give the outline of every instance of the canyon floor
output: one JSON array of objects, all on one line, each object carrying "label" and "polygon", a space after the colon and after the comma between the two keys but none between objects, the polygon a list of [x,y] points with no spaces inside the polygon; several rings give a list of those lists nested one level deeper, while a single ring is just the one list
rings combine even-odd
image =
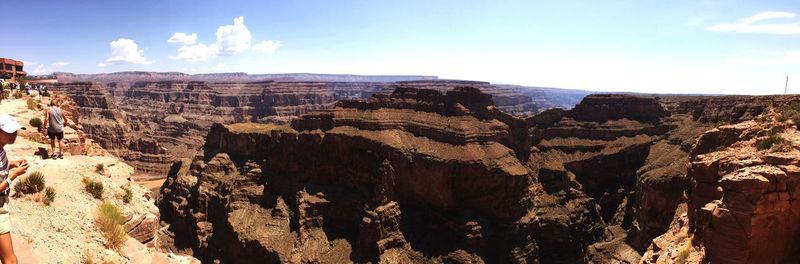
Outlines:
[{"label": "canyon floor", "polygon": [[[21,176],[18,180],[38,171],[44,175],[46,185],[55,188],[56,197],[52,204],[48,206],[39,201],[41,196],[34,194],[19,197],[12,191],[10,205],[11,220],[13,227],[12,236],[18,258],[21,263],[86,263],[87,261],[119,263],[166,263],[178,261],[175,256],[161,254],[130,237],[117,251],[104,247],[104,238],[94,223],[95,210],[102,201],[94,198],[84,191],[81,180],[85,177],[101,181],[106,189],[103,200],[116,204],[124,211],[144,211],[153,206],[149,191],[143,186],[129,180],[134,169],[116,157],[108,155],[98,156],[72,155],[66,154],[63,159],[43,159],[37,154],[38,150],[50,146],[40,143],[34,128],[29,125],[28,120],[41,114],[40,110],[35,111],[27,109],[26,102],[27,98],[3,100],[0,104],[0,113],[9,113],[28,129],[20,133],[15,144],[9,145],[5,147],[10,159],[27,159],[31,165],[26,175]],[[134,193],[132,201],[126,204],[120,199],[124,193],[121,186],[128,186]],[[96,164],[104,164],[105,169],[102,174],[96,171]],[[69,130],[67,138],[76,131]]]}]

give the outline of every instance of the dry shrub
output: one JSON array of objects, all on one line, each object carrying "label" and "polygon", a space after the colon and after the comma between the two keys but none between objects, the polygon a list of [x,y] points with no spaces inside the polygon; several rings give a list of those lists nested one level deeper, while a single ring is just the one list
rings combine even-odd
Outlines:
[{"label": "dry shrub", "polygon": [[39,192],[45,189],[45,182],[44,175],[40,172],[36,171],[23,178],[19,180],[14,185],[14,191],[18,194],[31,194]]},{"label": "dry shrub", "polygon": [[130,203],[130,202],[132,198],[132,192],[129,187],[127,187],[123,186],[122,189],[123,189],[125,193],[123,197],[122,198],[124,203]]},{"label": "dry shrub", "polygon": [[104,201],[98,208],[95,220],[97,225],[106,239],[106,246],[110,248],[115,248],[121,245],[127,238],[127,234],[123,226],[124,222],[124,219],[118,208],[114,205]]},{"label": "dry shrub", "polygon": [[794,102],[782,108],[780,112],[781,112],[781,116],[778,120],[792,120],[796,126],[800,127],[800,103],[796,102]]},{"label": "dry shrub", "polygon": [[773,146],[779,146],[785,142],[784,138],[783,138],[779,135],[770,135],[765,138],[760,140],[756,142],[756,148],[759,150],[764,150],[773,148]]},{"label": "dry shrub", "polygon": [[97,163],[95,167],[95,172],[102,175],[105,171],[105,165],[102,163]]},{"label": "dry shrub", "polygon": [[676,264],[685,264],[689,255],[689,247],[687,246],[682,246],[679,250],[676,258],[675,261]]},{"label": "dry shrub", "polygon": [[40,118],[36,117],[33,117],[35,118],[31,118],[29,122],[30,125],[38,129],[42,129],[41,128],[43,124],[43,122]]},{"label": "dry shrub", "polygon": [[82,182],[84,186],[85,191],[91,195],[93,197],[97,199],[102,199],[102,195],[104,191],[104,188],[102,182],[98,181],[91,180],[91,179],[85,176],[84,176],[82,180]]},{"label": "dry shrub", "polygon": [[37,102],[33,99],[27,99],[26,101],[26,105],[29,110],[37,110],[38,106]]},{"label": "dry shrub", "polygon": [[44,204],[49,206],[54,201],[56,194],[56,193],[53,187],[46,187],[45,191],[45,195],[44,200],[43,199]]}]

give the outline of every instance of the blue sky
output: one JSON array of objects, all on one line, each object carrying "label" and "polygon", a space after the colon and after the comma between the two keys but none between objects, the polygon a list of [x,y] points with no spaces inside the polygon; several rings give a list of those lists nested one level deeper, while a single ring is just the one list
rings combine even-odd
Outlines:
[{"label": "blue sky", "polygon": [[503,83],[598,90],[670,93],[713,93],[770,94],[783,92],[783,79],[787,75],[796,76],[796,82],[790,82],[790,92],[800,93],[800,59],[800,4],[788,1],[688,0],[663,1],[645,0],[594,1],[269,1],[196,1],[152,0],[132,1],[82,0],[66,1],[4,0],[4,14],[18,25],[3,30],[0,56],[24,60],[28,73],[48,73],[54,71],[92,73],[137,70],[150,71],[280,73],[300,72],[366,74],[414,74],[435,75],[445,78],[479,80]]}]

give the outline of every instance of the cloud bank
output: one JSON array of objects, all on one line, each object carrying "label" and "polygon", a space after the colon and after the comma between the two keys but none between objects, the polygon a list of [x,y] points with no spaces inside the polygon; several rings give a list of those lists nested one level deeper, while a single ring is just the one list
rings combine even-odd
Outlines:
[{"label": "cloud bank", "polygon": [[201,42],[196,42],[197,38],[197,33],[188,34],[181,32],[176,32],[166,42],[171,43],[182,44],[176,55],[168,57],[174,60],[185,60],[189,62],[194,62],[207,61],[222,56],[228,56],[242,53],[249,50],[265,54],[272,54],[283,45],[281,41],[263,40],[255,45],[252,45],[252,34],[245,24],[243,15],[233,19],[233,25],[223,25],[217,28],[215,35],[216,39],[215,43],[207,45]]}]

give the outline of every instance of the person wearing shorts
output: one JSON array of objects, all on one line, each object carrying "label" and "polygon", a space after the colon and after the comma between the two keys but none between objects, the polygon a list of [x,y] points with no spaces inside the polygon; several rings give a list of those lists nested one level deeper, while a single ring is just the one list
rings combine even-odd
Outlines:
[{"label": "person wearing shorts", "polygon": [[[47,127],[46,129],[48,137],[50,141],[51,151],[51,157],[55,158],[63,158],[63,149],[64,127],[68,120],[59,106],[57,100],[52,100],[49,107],[45,111],[45,119],[44,123]],[[58,152],[55,152],[55,147],[57,141],[58,143]]]},{"label": "person wearing shorts", "polygon": [[9,192],[13,182],[16,178],[26,173],[29,164],[23,160],[18,160],[10,161],[4,147],[15,142],[18,130],[23,128],[11,115],[0,115],[0,260],[4,264],[16,264],[18,260],[14,252],[12,240],[10,232],[12,231],[8,208],[9,196]]}]

